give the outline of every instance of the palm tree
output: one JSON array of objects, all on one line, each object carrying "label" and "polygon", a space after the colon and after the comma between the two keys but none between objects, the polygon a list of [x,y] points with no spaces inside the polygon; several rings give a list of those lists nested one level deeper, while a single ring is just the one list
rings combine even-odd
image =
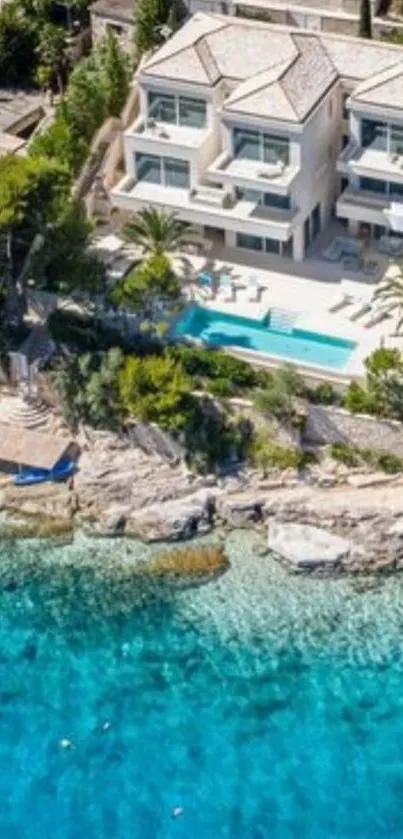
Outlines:
[{"label": "palm tree", "polygon": [[373,296],[373,301],[380,301],[384,306],[385,312],[391,312],[397,310],[398,314],[396,325],[395,334],[400,335],[403,331],[403,275],[401,266],[397,266],[398,270],[393,276],[387,277],[380,283]]},{"label": "palm tree", "polygon": [[168,251],[177,249],[188,241],[191,231],[189,225],[176,219],[173,213],[169,213],[153,208],[145,208],[140,211],[132,221],[125,225],[122,231],[124,237],[128,241],[141,246],[147,255],[160,255]]}]

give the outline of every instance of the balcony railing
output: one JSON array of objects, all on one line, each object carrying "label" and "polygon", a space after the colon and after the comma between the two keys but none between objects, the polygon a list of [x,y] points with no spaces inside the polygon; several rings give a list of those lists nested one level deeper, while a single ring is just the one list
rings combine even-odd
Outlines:
[{"label": "balcony railing", "polygon": [[272,163],[235,157],[224,151],[218,156],[208,168],[206,174],[211,179],[230,182],[234,185],[240,185],[247,182],[259,185],[262,189],[268,186],[274,189],[286,190],[299,171],[299,167],[288,164],[279,159]]},{"label": "balcony railing", "polygon": [[361,206],[365,206],[370,209],[381,210],[390,207],[391,203],[403,203],[403,196],[397,196],[384,193],[379,193],[350,186],[349,185],[339,197],[338,202],[346,202]]}]

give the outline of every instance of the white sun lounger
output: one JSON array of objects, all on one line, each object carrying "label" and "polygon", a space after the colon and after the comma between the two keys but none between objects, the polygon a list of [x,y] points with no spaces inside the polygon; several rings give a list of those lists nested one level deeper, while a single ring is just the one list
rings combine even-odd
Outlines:
[{"label": "white sun lounger", "polygon": [[335,296],[328,308],[329,313],[336,313],[345,307],[353,302],[352,296],[345,292],[341,292]]},{"label": "white sun lounger", "polygon": [[370,328],[380,323],[384,320],[389,316],[389,312],[385,309],[375,306],[371,307],[371,313],[369,317],[363,324],[365,328]]},{"label": "white sun lounger", "polygon": [[361,300],[356,302],[354,306],[349,315],[349,320],[355,322],[364,315],[371,311],[371,303],[367,300]]}]

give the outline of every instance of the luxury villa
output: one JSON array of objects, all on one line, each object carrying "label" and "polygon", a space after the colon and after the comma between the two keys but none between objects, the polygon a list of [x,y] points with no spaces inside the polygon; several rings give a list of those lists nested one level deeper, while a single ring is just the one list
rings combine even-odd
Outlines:
[{"label": "luxury villa", "polygon": [[302,261],[310,245],[334,215],[347,222],[350,232],[357,233],[362,225],[369,234],[378,238],[400,223],[390,218],[390,209],[403,212],[403,48],[389,44],[287,28],[235,18],[197,13],[142,66],[134,83],[139,85],[140,114],[124,136],[126,174],[112,191],[113,204],[134,212],[145,206],[165,207],[227,246],[292,257]]},{"label": "luxury villa", "polygon": [[[373,305],[374,285],[396,266],[389,266],[389,258],[403,253],[403,48],[396,45],[198,12],[141,67],[134,82],[138,89],[138,114],[124,135],[125,174],[111,191],[112,204],[131,213],[150,206],[170,211],[199,231],[204,253],[192,257],[192,276],[198,277],[213,259],[221,293],[198,303],[203,309],[183,315],[178,334],[247,352],[259,353],[264,360],[286,358],[307,369],[331,370],[340,379],[363,375],[363,360],[379,343],[402,346],[402,339],[395,335],[393,314]],[[264,289],[263,299],[255,295],[257,285]]]}]

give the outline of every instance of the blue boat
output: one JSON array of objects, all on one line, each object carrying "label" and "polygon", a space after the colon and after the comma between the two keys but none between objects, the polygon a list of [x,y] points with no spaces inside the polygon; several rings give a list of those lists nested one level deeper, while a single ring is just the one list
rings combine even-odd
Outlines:
[{"label": "blue boat", "polygon": [[61,460],[56,464],[50,472],[50,480],[55,481],[65,480],[74,475],[77,469],[77,465],[75,461],[71,460]]},{"label": "blue boat", "polygon": [[61,460],[50,470],[35,468],[30,468],[24,469],[14,476],[13,483],[18,486],[24,486],[36,484],[48,481],[60,481],[65,480],[72,476],[76,471],[77,467],[76,462],[71,460]]},{"label": "blue boat", "polygon": [[24,486],[41,483],[50,480],[50,471],[48,470],[36,468],[31,468],[20,471],[13,479],[13,483],[18,486]]}]

